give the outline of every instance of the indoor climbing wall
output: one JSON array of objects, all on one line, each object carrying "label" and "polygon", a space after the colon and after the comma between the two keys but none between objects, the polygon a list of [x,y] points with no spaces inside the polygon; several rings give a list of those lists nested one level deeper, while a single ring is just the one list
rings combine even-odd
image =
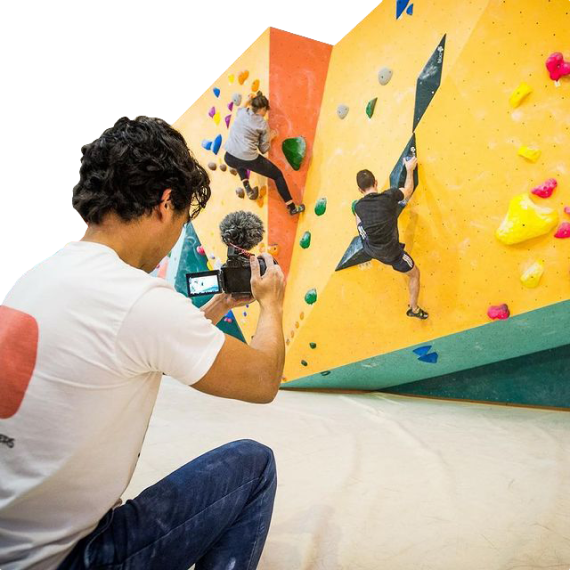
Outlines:
[{"label": "indoor climbing wall", "polygon": [[[216,224],[229,211],[248,208],[262,217],[269,230],[262,249],[271,244],[288,276],[284,318],[286,344],[285,388],[382,389],[414,383],[411,392],[440,396],[448,390],[443,381],[483,386],[481,377],[503,381],[498,364],[509,370],[543,370],[568,348],[570,274],[570,117],[570,8],[567,1],[474,0],[467,3],[386,0],[334,47],[270,29],[176,123],[202,163],[215,162],[212,201],[193,226],[212,268],[226,258]],[[246,99],[255,78],[271,100],[270,126],[280,132],[268,156],[283,169],[295,199],[308,207],[300,217],[289,218],[272,183],[267,197],[256,203],[236,197],[237,177],[221,171],[223,151],[214,156],[210,143],[219,135],[226,139],[225,107],[236,89]],[[383,188],[403,185],[402,157],[416,155],[419,160],[411,202],[399,214],[400,237],[422,273],[420,303],[431,315],[425,322],[407,317],[407,278],[363,254],[353,218],[354,202],[359,198],[355,178],[359,169],[370,168]],[[254,306],[235,316],[246,340],[253,335],[257,314]],[[182,250],[177,280],[184,272],[185,255]],[[249,70],[249,78],[240,86],[237,77]],[[225,106],[218,125],[215,117],[220,106]],[[267,181],[253,178],[253,183],[267,188]],[[173,251],[166,274],[177,261]],[[534,403],[530,387],[526,403]]]},{"label": "indoor climbing wall", "polygon": [[[570,48],[555,32],[570,28],[567,1],[547,3],[485,1],[455,4],[442,1],[415,5],[411,15],[403,11],[397,19],[394,4],[385,1],[333,49],[305,196],[308,211],[299,226],[286,302],[287,359],[285,377],[291,387],[325,387],[377,389],[446,374],[567,344],[570,241],[554,238],[558,223],[550,224],[548,233],[513,246],[504,244],[495,236],[512,199],[555,177],[559,185],[550,198],[529,197],[538,207],[552,209],[561,222],[570,220],[563,210],[570,203],[568,81],[563,78],[556,87],[544,64],[550,53]],[[406,317],[407,301],[406,278],[374,260],[337,270],[357,232],[350,205],[359,198],[354,177],[359,169],[370,168],[384,188],[402,182],[398,170],[402,156],[411,154],[410,147],[415,149],[420,163],[416,192],[400,217],[400,235],[423,275],[420,303],[431,315],[425,322]],[[520,277],[539,260],[545,270],[537,288],[525,287]],[[511,318],[493,322],[487,313],[490,306],[508,304]],[[516,108],[510,103],[511,94],[525,81],[533,90]],[[536,163],[517,154],[523,146],[543,150]]]},{"label": "indoor climbing wall", "polygon": [[[268,155],[284,172],[294,199],[301,203],[315,134],[332,46],[275,29],[270,28],[210,86],[174,125],[184,136],[189,147],[211,177],[212,196],[206,208],[192,224],[168,257],[163,260],[155,273],[172,281],[180,292],[186,293],[186,272],[220,268],[227,258],[227,250],[219,235],[219,222],[230,212],[238,210],[251,211],[261,218],[266,229],[265,238],[253,252],[267,251],[274,255],[287,274],[295,240],[298,217],[290,216],[273,182],[250,172],[250,185],[260,187],[260,198],[252,201],[235,193],[241,186],[239,178],[224,162],[224,147],[237,110],[245,105],[248,97],[260,90],[268,97],[272,108],[268,116],[270,128],[278,132]],[[220,327],[240,338],[250,339],[256,329],[258,306],[253,304],[227,314]],[[281,148],[289,146],[295,150],[299,140],[306,150],[294,160],[287,160]]]}]

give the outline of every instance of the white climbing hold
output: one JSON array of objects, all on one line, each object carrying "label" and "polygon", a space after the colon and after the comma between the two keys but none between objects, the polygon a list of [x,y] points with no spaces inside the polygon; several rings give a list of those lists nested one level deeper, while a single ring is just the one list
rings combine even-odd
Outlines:
[{"label": "white climbing hold", "polygon": [[378,72],[378,80],[381,85],[387,85],[391,79],[393,74],[393,72],[390,68],[384,67]]}]

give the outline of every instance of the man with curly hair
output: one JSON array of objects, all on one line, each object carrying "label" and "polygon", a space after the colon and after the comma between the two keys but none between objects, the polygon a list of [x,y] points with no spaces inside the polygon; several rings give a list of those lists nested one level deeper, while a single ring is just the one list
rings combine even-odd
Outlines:
[{"label": "man with curly hair", "polygon": [[261,278],[258,260],[252,256],[252,294],[261,306],[257,331],[250,346],[224,334],[214,326],[228,311],[246,301],[218,294],[200,310],[165,281],[148,275],[176,243],[185,225],[205,207],[210,195],[208,174],[192,156],[182,136],[163,120],[141,117],[134,120],[123,118],[84,148],[79,181],[73,192],[73,205],[88,226],[83,240],[71,243],[21,277],[0,307],[0,431],[4,445],[0,446],[0,566],[3,570],[86,569],[91,568],[185,570],[194,564],[197,570],[225,568],[256,569],[269,528],[276,486],[276,467],[271,449],[247,439],[225,445],[191,461],[122,506],[119,499],[129,483],[138,458],[163,373],[208,394],[263,404],[272,401],[279,387],[284,361],[284,343],[282,331],[283,273],[266,253],[267,272]]}]

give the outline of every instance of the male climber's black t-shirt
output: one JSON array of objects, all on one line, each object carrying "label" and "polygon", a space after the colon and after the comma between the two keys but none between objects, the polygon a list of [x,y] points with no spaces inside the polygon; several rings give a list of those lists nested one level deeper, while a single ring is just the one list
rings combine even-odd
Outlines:
[{"label": "male climber's black t-shirt", "polygon": [[404,199],[404,193],[397,188],[392,188],[380,193],[371,193],[365,196],[356,203],[355,208],[359,232],[364,244],[364,249],[367,254],[383,262],[391,262],[397,259],[403,250],[403,246],[399,241],[399,236],[397,223],[398,209],[398,203]]}]

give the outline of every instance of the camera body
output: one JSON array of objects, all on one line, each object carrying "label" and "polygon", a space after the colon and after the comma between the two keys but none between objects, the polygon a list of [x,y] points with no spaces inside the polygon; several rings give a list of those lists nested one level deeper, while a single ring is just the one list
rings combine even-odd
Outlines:
[{"label": "camera body", "polygon": [[[194,297],[221,293],[247,295],[251,295],[251,268],[248,256],[233,246],[228,246],[228,258],[226,263],[218,270],[190,273],[186,274],[188,293],[189,297]],[[263,275],[266,270],[266,264],[263,257],[258,257],[260,268],[260,274]]]}]

